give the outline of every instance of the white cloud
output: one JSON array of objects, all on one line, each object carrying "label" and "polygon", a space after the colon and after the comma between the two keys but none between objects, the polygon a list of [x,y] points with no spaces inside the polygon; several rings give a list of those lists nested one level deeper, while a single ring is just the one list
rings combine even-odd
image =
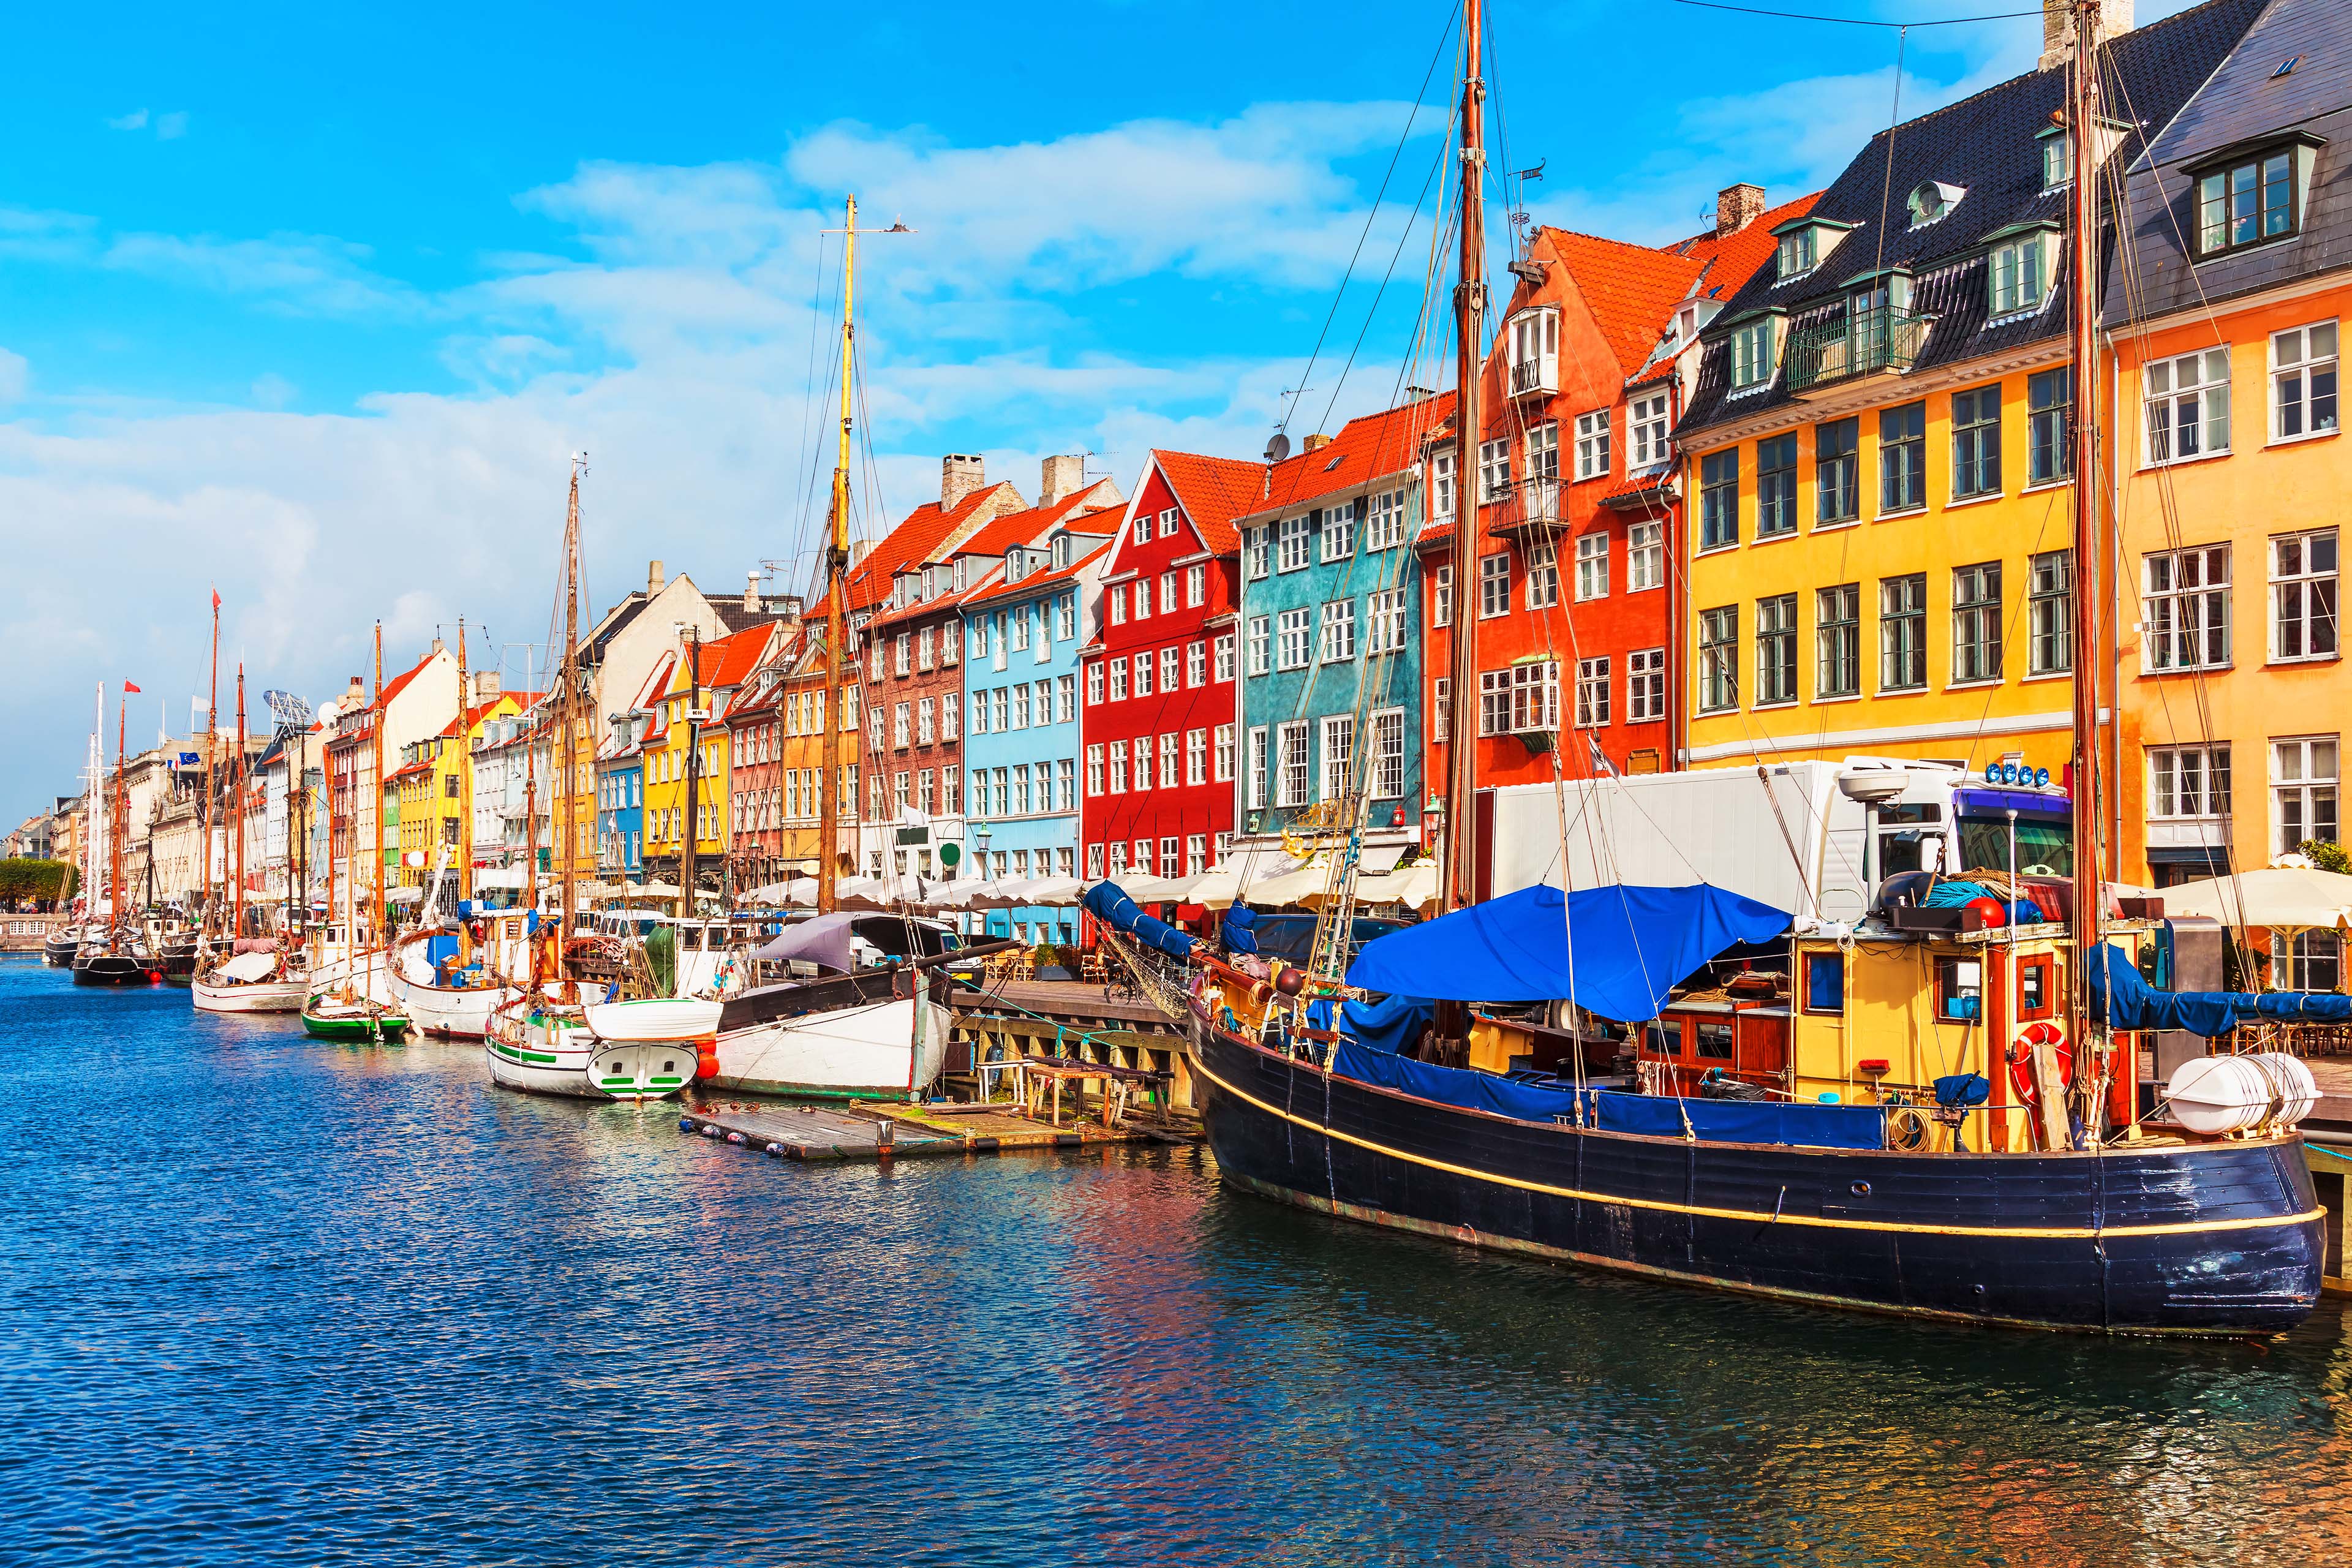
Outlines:
[{"label": "white cloud", "polygon": [[280,308],[308,312],[347,314],[421,310],[425,302],[418,292],[406,284],[364,267],[369,247],[326,237],[280,234],[263,239],[233,240],[207,235],[187,237],[146,233],[127,233],[114,237],[99,258],[104,267],[145,274],[227,294],[262,299]]},{"label": "white cloud", "polygon": [[299,391],[289,380],[274,373],[268,373],[255,380],[250,390],[256,406],[268,410],[280,410],[290,405]]},{"label": "white cloud", "polygon": [[150,121],[150,111],[143,107],[121,116],[109,119],[104,122],[110,128],[119,131],[134,131],[145,128]]},{"label": "white cloud", "polygon": [[30,374],[28,363],[24,357],[0,347],[0,408],[23,400],[30,385]]}]

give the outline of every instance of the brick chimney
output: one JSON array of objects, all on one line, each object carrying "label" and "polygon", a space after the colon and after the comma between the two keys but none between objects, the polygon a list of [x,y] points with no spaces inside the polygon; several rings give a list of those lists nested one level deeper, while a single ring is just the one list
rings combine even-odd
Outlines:
[{"label": "brick chimney", "polygon": [[474,689],[469,702],[474,705],[488,703],[497,699],[501,693],[500,677],[496,669],[478,669],[468,672]]},{"label": "brick chimney", "polygon": [[1718,195],[1716,231],[1718,237],[1741,231],[1763,214],[1766,209],[1765,191],[1762,186],[1750,183],[1740,183],[1723,189]]},{"label": "brick chimney", "polygon": [[1302,445],[1303,453],[1312,453],[1329,444],[1332,437],[1327,434],[1317,433],[1305,436]]},{"label": "brick chimney", "polygon": [[1084,454],[1050,456],[1043,459],[1041,468],[1040,507],[1048,507],[1085,488]]},{"label": "brick chimney", "polygon": [[666,584],[662,561],[656,559],[649,562],[646,587],[646,595],[649,599],[661,594]]},{"label": "brick chimney", "polygon": [[984,458],[979,455],[950,454],[943,458],[940,506],[943,512],[951,511],[963,499],[985,486]]},{"label": "brick chimney", "polygon": [[744,612],[755,614],[761,609],[761,598],[760,591],[760,574],[756,570],[747,573],[747,584],[742,601]]},{"label": "brick chimney", "polygon": [[[2043,49],[2035,68],[2040,71],[2065,68],[2072,58],[2074,26],[2072,0],[2042,0]],[[2104,0],[2095,34],[2102,43],[2133,28],[2133,0]]]}]

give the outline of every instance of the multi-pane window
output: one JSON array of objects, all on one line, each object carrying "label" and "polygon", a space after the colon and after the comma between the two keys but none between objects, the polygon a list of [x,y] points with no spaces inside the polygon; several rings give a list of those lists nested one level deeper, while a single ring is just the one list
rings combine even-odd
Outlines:
[{"label": "multi-pane window", "polygon": [[1576,726],[1580,728],[1605,727],[1610,721],[1611,690],[1611,661],[1606,656],[1579,658],[1575,696]]},{"label": "multi-pane window", "polygon": [[1309,724],[1305,721],[1295,721],[1279,725],[1276,737],[1279,755],[1278,795],[1276,804],[1286,808],[1307,804],[1309,779]]},{"label": "multi-pane window", "polygon": [[1774,322],[1768,317],[1735,331],[1731,342],[1731,384],[1736,390],[1759,385],[1769,381],[1773,374]]},{"label": "multi-pane window", "polygon": [[1013,793],[1012,815],[1024,816],[1030,815],[1032,806],[1031,776],[1030,770],[1024,766],[1009,770]]},{"label": "multi-pane window", "polygon": [[1776,275],[1780,282],[1792,280],[1818,266],[1820,229],[1809,226],[1793,231],[1781,237],[1777,247]]},{"label": "multi-pane window", "polygon": [[1105,791],[1105,747],[1100,742],[1087,745],[1086,752],[1086,763],[1087,793],[1090,796],[1100,796]]},{"label": "multi-pane window", "polygon": [[1859,584],[1850,584],[1816,590],[1816,699],[1858,696],[1860,689],[1859,658]]},{"label": "multi-pane window", "polygon": [[919,670],[928,671],[933,668],[935,664],[935,650],[936,628],[929,625],[919,629],[917,639],[917,667]]},{"label": "multi-pane window", "polygon": [[1480,732],[1485,735],[1555,731],[1558,726],[1558,662],[1528,658],[1503,669],[1480,672]]},{"label": "multi-pane window", "polygon": [[912,641],[911,633],[902,631],[897,634],[894,639],[893,663],[895,674],[901,677],[907,676],[910,671],[910,653]]},{"label": "multi-pane window", "polygon": [[1739,536],[1738,494],[1738,452],[1735,447],[1701,458],[1701,550],[1737,544]]},{"label": "multi-pane window", "polygon": [[1177,508],[1168,508],[1160,512],[1159,536],[1164,540],[1178,534],[1181,524],[1181,514]]},{"label": "multi-pane window", "polygon": [[1667,461],[1669,455],[1669,435],[1671,426],[1668,395],[1664,391],[1633,399],[1629,406],[1629,468],[1641,469]]},{"label": "multi-pane window", "polygon": [[1246,575],[1251,580],[1264,579],[1270,574],[1272,556],[1272,530],[1262,526],[1246,531],[1244,561]]},{"label": "multi-pane window", "polygon": [[2331,528],[2273,537],[2269,542],[2272,609],[2271,658],[2279,661],[2333,658],[2338,652],[2337,624],[2338,584],[2337,530]]},{"label": "multi-pane window", "polygon": [[1405,758],[1405,712],[1401,707],[1377,710],[1370,717],[1372,748],[1367,794],[1374,800],[1400,799],[1404,794],[1406,773]]},{"label": "multi-pane window", "polygon": [[1320,659],[1324,662],[1344,661],[1355,658],[1356,624],[1354,601],[1350,598],[1326,602],[1320,607]]},{"label": "multi-pane window", "polygon": [[1197,563],[1186,568],[1184,602],[1187,607],[1200,607],[1205,603],[1205,564]]},{"label": "multi-pane window", "polygon": [[1032,614],[1030,605],[1019,605],[1007,612],[1011,632],[1011,645],[1013,649],[1026,651],[1031,646]]},{"label": "multi-pane window", "polygon": [[1507,437],[1480,443],[1480,501],[1484,503],[1499,500],[1507,493],[1510,483],[1509,443]]},{"label": "multi-pane window", "polygon": [[1885,691],[1922,689],[1927,686],[1926,632],[1926,582],[1924,573],[1881,579],[1880,628],[1882,666],[1879,688]]},{"label": "multi-pane window", "polygon": [[2198,181],[2199,246],[2200,254],[2210,256],[2294,232],[2295,226],[2294,153],[2289,149],[2247,158],[2227,168],[2204,174]]},{"label": "multi-pane window", "polygon": [[1160,874],[1164,879],[1172,879],[1180,873],[1181,840],[1176,836],[1162,837],[1160,841]]},{"label": "multi-pane window", "polygon": [[1442,564],[1437,569],[1433,579],[1432,597],[1433,610],[1433,625],[1444,627],[1452,623],[1454,596],[1453,569],[1451,564]]},{"label": "multi-pane window", "polygon": [[906,702],[898,702],[894,707],[892,717],[892,737],[894,747],[903,749],[910,744],[910,705]]},{"label": "multi-pane window", "polygon": [[1149,580],[1139,579],[1132,584],[1132,604],[1133,618],[1138,621],[1148,619],[1151,613],[1151,585]]},{"label": "multi-pane window", "polygon": [[1665,650],[1662,647],[1633,651],[1627,657],[1627,692],[1626,713],[1628,722],[1657,721],[1665,719]]},{"label": "multi-pane window", "polygon": [[1310,563],[1309,520],[1306,513],[1281,520],[1278,528],[1279,542],[1277,569],[1285,573],[1304,569]]},{"label": "multi-pane window", "polygon": [[1248,806],[1253,809],[1263,808],[1268,805],[1269,770],[1269,731],[1265,726],[1250,728],[1247,737],[1249,773],[1245,793]]},{"label": "multi-pane window", "polygon": [[1880,416],[1881,511],[1891,512],[1921,507],[1925,505],[1925,403],[1916,403],[1883,411]]},{"label": "multi-pane window", "polygon": [[1757,661],[1756,707],[1763,707],[1790,703],[1796,700],[1797,643],[1798,635],[1795,595],[1763,597],[1757,602],[1756,634]]},{"label": "multi-pane window", "polygon": [[2146,462],[2156,464],[2230,451],[2230,352],[2223,346],[2149,363],[2143,374],[2147,437]]},{"label": "multi-pane window", "polygon": [[1064,641],[1075,639],[1076,621],[1076,595],[1065,595],[1056,601],[1055,615],[1056,635]]},{"label": "multi-pane window", "polygon": [[1576,542],[1575,598],[1580,601],[1601,598],[1609,595],[1609,536],[1603,532],[1580,535]]},{"label": "multi-pane window", "polygon": [[1451,738],[1451,679],[1440,677],[1433,680],[1431,707],[1433,740],[1438,743],[1443,743]]},{"label": "multi-pane window", "polygon": [[1366,551],[1379,551],[1402,545],[1405,540],[1405,491],[1391,490],[1373,494],[1370,499],[1365,543]]},{"label": "multi-pane window", "polygon": [[1327,563],[1347,558],[1353,553],[1355,515],[1352,503],[1344,502],[1324,510],[1321,532],[1321,559]]},{"label": "multi-pane window", "polygon": [[1456,453],[1451,448],[1431,453],[1429,462],[1433,518],[1451,518],[1454,510]]},{"label": "multi-pane window", "polygon": [[1214,780],[1219,783],[1231,783],[1234,777],[1234,725],[1228,723],[1215,726],[1213,737],[1214,759]]},{"label": "multi-pane window", "polygon": [[1014,730],[1025,729],[1031,725],[1031,691],[1026,683],[1010,688],[1012,722],[1010,727]]},{"label": "multi-pane window", "polygon": [[1188,689],[1201,687],[1207,682],[1207,661],[1208,645],[1204,640],[1188,643],[1185,649],[1185,683]]},{"label": "multi-pane window", "polygon": [[2277,834],[2274,854],[2294,853],[2305,841],[2338,842],[2338,743],[2336,735],[2273,739],[2271,746],[2273,821]]},{"label": "multi-pane window", "polygon": [[2231,658],[2230,600],[2231,575],[2231,552],[2227,544],[2147,554],[2143,561],[2144,588],[2142,611],[2144,667],[2152,672],[2225,668]]},{"label": "multi-pane window", "polygon": [[936,731],[935,700],[931,699],[920,699],[917,705],[917,743],[926,745],[933,743]]},{"label": "multi-pane window", "polygon": [[2072,367],[2061,367],[2032,374],[2028,382],[2028,484],[2034,485],[2054,482],[2070,476],[2073,470],[2073,405],[2071,389]]},{"label": "multi-pane window", "polygon": [[1367,652],[1375,654],[1398,652],[1405,647],[1406,632],[1405,590],[1398,589],[1373,591],[1368,598]]},{"label": "multi-pane window", "polygon": [[1497,552],[1482,556],[1479,563],[1479,615],[1481,619],[1496,617],[1508,613],[1510,567],[1507,552]]},{"label": "multi-pane window", "polygon": [[[1575,424],[1575,478],[1580,480],[1607,477],[1611,470],[1610,452],[1611,414],[1606,408],[1578,416]],[[1530,472],[1537,471],[1531,462]]]},{"label": "multi-pane window", "polygon": [[1248,672],[1254,676],[1263,676],[1270,672],[1272,654],[1272,622],[1270,616],[1258,616],[1248,618]]},{"label": "multi-pane window", "polygon": [[1278,620],[1278,668],[1285,670],[1303,668],[1309,665],[1312,649],[1312,613],[1304,607],[1281,612]]},{"label": "multi-pane window", "polygon": [[2153,819],[2226,817],[2231,814],[2231,753],[2228,745],[2150,748],[2147,753],[2149,778],[2147,816]]},{"label": "multi-pane window", "polygon": [[1151,695],[1154,689],[1153,655],[1148,651],[1133,656],[1133,693],[1139,698]]},{"label": "multi-pane window", "polygon": [[1997,384],[1952,395],[1953,493],[1956,500],[2000,492],[2000,389]]},{"label": "multi-pane window", "polygon": [[1167,731],[1159,736],[1160,784],[1161,788],[1172,788],[1178,785],[1180,737],[1176,731]]},{"label": "multi-pane window", "polygon": [[2001,675],[2001,563],[1994,562],[1957,568],[1953,574],[1953,659],[1951,679],[1956,683],[1998,679]]},{"label": "multi-pane window", "polygon": [[1527,602],[1528,610],[1536,610],[1557,605],[1559,598],[1559,575],[1555,545],[1547,540],[1528,544],[1527,551]]},{"label": "multi-pane window", "polygon": [[1627,531],[1626,584],[1628,593],[1661,587],[1664,580],[1664,524],[1658,521],[1630,523]]},{"label": "multi-pane window", "polygon": [[1160,689],[1164,695],[1178,690],[1180,659],[1182,652],[1178,647],[1171,645],[1160,650],[1159,657],[1160,677]]},{"label": "multi-pane window", "polygon": [[2338,428],[2337,393],[2337,322],[2331,321],[2273,333],[2271,339],[2272,389],[2271,432],[2273,441],[2333,432]]},{"label": "multi-pane window", "polygon": [[2029,675],[2060,674],[2072,668],[2073,606],[2072,551],[2063,550],[2034,554],[2030,558],[2028,611]]},{"label": "multi-pane window", "polygon": [[1121,626],[1127,623],[1126,601],[1123,590],[1114,586],[1107,595],[1108,605],[1108,621],[1111,626]]},{"label": "multi-pane window", "polygon": [[1160,614],[1171,614],[1177,609],[1179,597],[1179,574],[1171,571],[1161,576],[1160,584],[1160,600],[1159,606]]},{"label": "multi-pane window", "polygon": [[1076,678],[1070,675],[1056,677],[1054,697],[1055,722],[1071,722],[1076,717],[1075,688]]},{"label": "multi-pane window", "polygon": [[1105,846],[1099,842],[1087,845],[1086,850],[1087,879],[1091,881],[1103,878],[1105,874]]},{"label": "multi-pane window", "polygon": [[1229,632],[1218,636],[1214,640],[1214,679],[1221,683],[1233,681],[1235,675],[1235,637]]},{"label": "multi-pane window", "polygon": [[1737,606],[1724,606],[1702,611],[1699,616],[1699,708],[1702,712],[1727,711],[1738,706],[1737,671],[1738,659]]},{"label": "multi-pane window", "polygon": [[1197,876],[1208,870],[1206,835],[1195,834],[1186,837],[1185,859],[1185,871],[1188,876]]},{"label": "multi-pane window", "polygon": [[1184,781],[1189,785],[1199,785],[1207,783],[1208,731],[1205,727],[1185,731],[1184,741]]},{"label": "multi-pane window", "polygon": [[[1150,789],[1151,761],[1149,739],[1139,737],[1133,743],[1133,788],[1139,793]],[[1125,793],[1129,786],[1129,749],[1126,742],[1112,742],[1110,750],[1112,794]]]},{"label": "multi-pane window", "polygon": [[1758,469],[1757,536],[1760,539],[1792,532],[1797,529],[1797,438],[1792,433],[1759,441],[1757,450]]},{"label": "multi-pane window", "polygon": [[1858,481],[1858,417],[1823,423],[1815,427],[1816,475],[1816,527],[1855,521],[1859,515]]},{"label": "multi-pane window", "polygon": [[1331,715],[1321,719],[1322,763],[1320,799],[1335,799],[1348,793],[1352,783],[1353,742],[1353,718],[1349,715]]},{"label": "multi-pane window", "polygon": [[1990,313],[1995,317],[2033,310],[2042,303],[2046,294],[2045,242],[2038,232],[1994,248],[1988,260]]},{"label": "multi-pane window", "polygon": [[1559,312],[1555,308],[1524,310],[1508,323],[1512,387],[1514,394],[1558,386]]},{"label": "multi-pane window", "polygon": [[1128,696],[1128,662],[1122,658],[1114,658],[1108,662],[1109,682],[1109,700],[1114,702],[1124,701]]},{"label": "multi-pane window", "polygon": [[2315,930],[2290,932],[2275,930],[2270,934],[2273,977],[2286,989],[2300,992],[2331,992],[2340,989],[2343,972],[2343,938],[2336,931]]}]

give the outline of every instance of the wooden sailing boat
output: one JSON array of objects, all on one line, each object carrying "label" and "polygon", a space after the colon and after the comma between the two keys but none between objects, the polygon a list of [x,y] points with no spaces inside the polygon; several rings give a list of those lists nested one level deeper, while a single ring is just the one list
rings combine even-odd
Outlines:
[{"label": "wooden sailing boat", "polygon": [[[112,788],[106,790],[107,836],[109,848],[108,910],[104,923],[94,939],[85,941],[71,963],[76,984],[116,987],[146,984],[162,976],[137,915],[130,909],[124,870],[128,807],[128,788],[125,751],[127,743],[127,697],[131,688],[125,682],[119,716],[117,759]],[[92,787],[103,787],[102,775]]]},{"label": "wooden sailing boat", "polygon": [[309,984],[298,954],[285,950],[285,943],[268,936],[246,937],[244,912],[244,855],[250,777],[247,761],[247,725],[244,666],[240,660],[236,679],[236,756],[230,776],[234,805],[230,827],[230,939],[219,951],[215,962],[198,974],[191,986],[193,1005],[199,1010],[215,1013],[292,1013],[299,1010]]},{"label": "wooden sailing boat", "polygon": [[[1857,1309],[2054,1330],[2236,1336],[2291,1328],[2316,1301],[2326,1232],[2293,1123],[2308,1106],[2285,1069],[2223,1127],[2149,1133],[2113,1093],[2121,1053],[2110,1027],[2157,1028],[2174,1014],[2227,1017],[2234,997],[2152,995],[2112,942],[2131,928],[2102,918],[2095,854],[2096,605],[2075,574],[2075,855],[2069,885],[2035,886],[2063,911],[1993,931],[1927,931],[1873,919],[1850,934],[1793,937],[1790,977],[1816,1005],[1791,1009],[1788,1081],[1727,1099],[1699,1097],[1675,1082],[1592,1084],[1584,1037],[1516,1021],[1481,1004],[1559,1002],[1629,1025],[1636,1043],[1705,1009],[1682,981],[1733,942],[1769,940],[1789,930],[1785,913],[1712,888],[1533,888],[1472,906],[1468,702],[1455,702],[1449,759],[1445,917],[1369,944],[1341,987],[1321,977],[1216,953],[1143,916],[1113,883],[1088,895],[1134,961],[1183,987],[1193,1082],[1223,1180],[1253,1193],[1350,1219],[1676,1281]],[[2100,559],[2095,476],[2096,137],[2076,136],[2072,220],[2076,560]],[[1480,308],[1480,0],[1465,0],[1461,287],[1456,292],[1464,482],[1474,475]],[[1922,1036],[1956,1044],[1925,1103],[1901,1094],[1838,1104],[1811,1063],[1855,1060],[1882,1078]],[[2070,122],[2098,124],[2097,0],[2074,0]],[[1475,616],[1454,616],[1453,669],[1467,671]],[[1465,499],[1454,549],[1473,550],[1474,507]],[[1551,1073],[1510,1070],[1517,1060],[1556,1064]]]}]

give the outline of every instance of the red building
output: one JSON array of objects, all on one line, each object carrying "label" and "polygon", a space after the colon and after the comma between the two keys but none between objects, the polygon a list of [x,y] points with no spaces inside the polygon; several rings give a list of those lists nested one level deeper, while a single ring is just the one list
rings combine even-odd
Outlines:
[{"label": "red building", "polygon": [[730,882],[738,890],[757,888],[783,879],[797,865],[786,856],[783,775],[786,682],[810,652],[811,637],[805,622],[782,630],[762,660],[733,692],[719,719],[729,731],[730,812],[728,818]]},{"label": "red building", "polygon": [[1204,870],[1219,858],[1233,831],[1234,809],[1239,540],[1232,519],[1259,504],[1266,469],[1261,463],[1155,450],[1150,454],[1101,579],[1102,592],[1082,656],[1082,872],[1089,879],[1138,868],[1172,877]]},{"label": "red building", "polygon": [[[1445,714],[1454,699],[1477,703],[1475,783],[1482,788],[1615,772],[1648,773],[1675,766],[1671,717],[1678,702],[1683,512],[1669,437],[1695,375],[1696,332],[1775,251],[1773,228],[1809,209],[1812,195],[1766,211],[1762,188],[1745,184],[1722,192],[1714,229],[1659,248],[1540,228],[1511,271],[1518,278],[1483,371],[1476,489],[1481,541],[1475,580],[1456,585],[1447,561],[1457,484],[1442,458],[1432,522],[1421,537],[1429,780],[1444,778]],[[1454,613],[1475,616],[1475,686],[1451,680],[1447,628]]]}]

